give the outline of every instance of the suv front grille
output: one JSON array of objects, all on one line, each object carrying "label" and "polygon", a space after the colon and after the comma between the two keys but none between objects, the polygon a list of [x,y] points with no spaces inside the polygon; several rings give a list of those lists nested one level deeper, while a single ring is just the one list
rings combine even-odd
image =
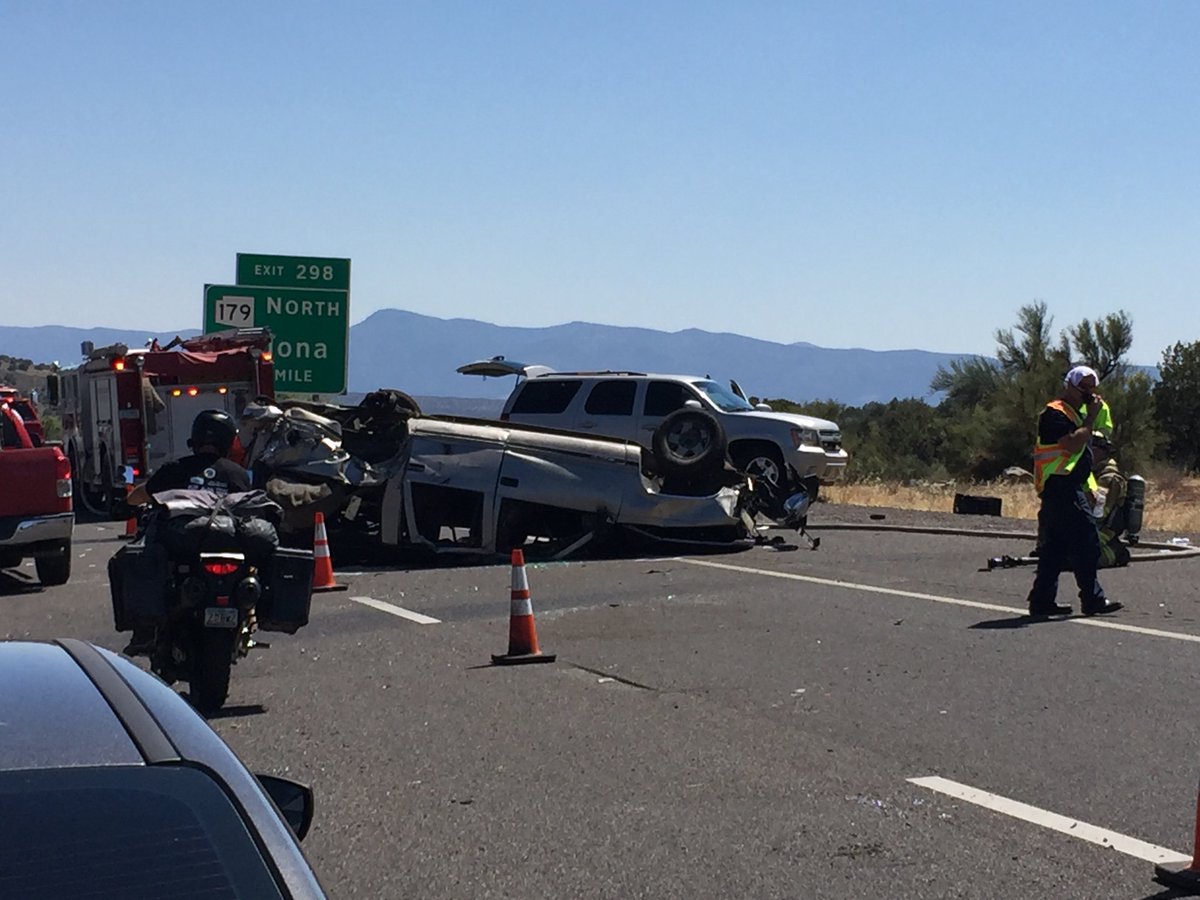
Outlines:
[{"label": "suv front grille", "polygon": [[823,430],[819,432],[819,437],[822,448],[828,452],[837,452],[841,450],[841,437],[839,431]]}]

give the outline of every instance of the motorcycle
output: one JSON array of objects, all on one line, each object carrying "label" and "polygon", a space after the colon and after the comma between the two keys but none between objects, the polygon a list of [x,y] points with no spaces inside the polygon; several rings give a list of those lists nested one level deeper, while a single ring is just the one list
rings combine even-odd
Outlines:
[{"label": "motorcycle", "polygon": [[154,507],[133,544],[121,549],[109,563],[115,625],[118,631],[134,630],[146,640],[151,670],[169,684],[186,680],[192,705],[207,715],[220,709],[228,698],[232,666],[258,646],[268,646],[253,637],[259,630],[293,633],[308,622],[313,565],[311,551],[279,547],[274,525],[283,512],[260,491],[220,496],[205,490],[167,491],[156,496]]},{"label": "motorcycle", "polygon": [[170,590],[176,601],[168,604],[167,620],[157,628],[155,644],[151,657],[151,669],[168,683],[187,680],[192,704],[204,713],[220,709],[228,697],[232,665],[257,644],[253,639],[255,607],[262,597],[262,587],[255,567],[248,564],[244,553],[233,551],[211,553],[200,553],[196,561],[170,561]]}]

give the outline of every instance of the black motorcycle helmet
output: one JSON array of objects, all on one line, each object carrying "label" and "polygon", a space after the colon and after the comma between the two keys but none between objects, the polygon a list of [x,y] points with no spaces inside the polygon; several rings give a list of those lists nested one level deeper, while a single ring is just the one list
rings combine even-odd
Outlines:
[{"label": "black motorcycle helmet", "polygon": [[221,410],[211,409],[200,412],[193,421],[189,445],[194,452],[206,446],[213,446],[221,456],[228,455],[238,431],[237,424],[229,414]]}]

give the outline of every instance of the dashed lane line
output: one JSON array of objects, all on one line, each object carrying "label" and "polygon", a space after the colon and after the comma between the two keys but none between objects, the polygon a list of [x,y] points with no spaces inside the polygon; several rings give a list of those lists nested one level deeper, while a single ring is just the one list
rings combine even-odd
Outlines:
[{"label": "dashed lane line", "polygon": [[1189,862],[1192,858],[1174,850],[1142,841],[1138,839],[982,790],[938,776],[926,776],[906,779],[913,784],[1027,822],[1135,857],[1151,863],[1166,863]]},{"label": "dashed lane line", "polygon": [[421,625],[440,624],[441,620],[365,596],[355,596],[348,599],[361,604],[409,620]]},{"label": "dashed lane line", "polygon": [[[693,565],[803,582],[844,589],[924,600],[945,604],[1023,616],[1028,611],[1022,608],[912,591],[791,573],[768,570],[691,558],[675,557],[677,561]],[[1073,617],[1062,621],[1074,624],[1200,644],[1200,635],[1176,632],[1122,623],[1114,620],[1091,617]]]}]

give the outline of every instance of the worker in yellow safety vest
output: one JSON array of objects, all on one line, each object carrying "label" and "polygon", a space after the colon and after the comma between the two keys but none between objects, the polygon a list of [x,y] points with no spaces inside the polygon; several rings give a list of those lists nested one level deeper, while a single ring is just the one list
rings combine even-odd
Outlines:
[{"label": "worker in yellow safety vest", "polygon": [[1068,567],[1072,567],[1084,615],[1106,614],[1120,609],[1122,604],[1108,600],[1097,578],[1097,566],[1101,552],[1099,538],[1086,489],[1092,472],[1090,443],[1097,418],[1106,407],[1096,389],[1100,378],[1093,368],[1077,365],[1066,374],[1060,396],[1047,404],[1039,417],[1037,440],[1034,450],[1035,487],[1041,499],[1039,514],[1039,533],[1041,537],[1036,575],[1028,597],[1030,616],[1069,615],[1072,607],[1059,605],[1056,601],[1059,573]]}]

